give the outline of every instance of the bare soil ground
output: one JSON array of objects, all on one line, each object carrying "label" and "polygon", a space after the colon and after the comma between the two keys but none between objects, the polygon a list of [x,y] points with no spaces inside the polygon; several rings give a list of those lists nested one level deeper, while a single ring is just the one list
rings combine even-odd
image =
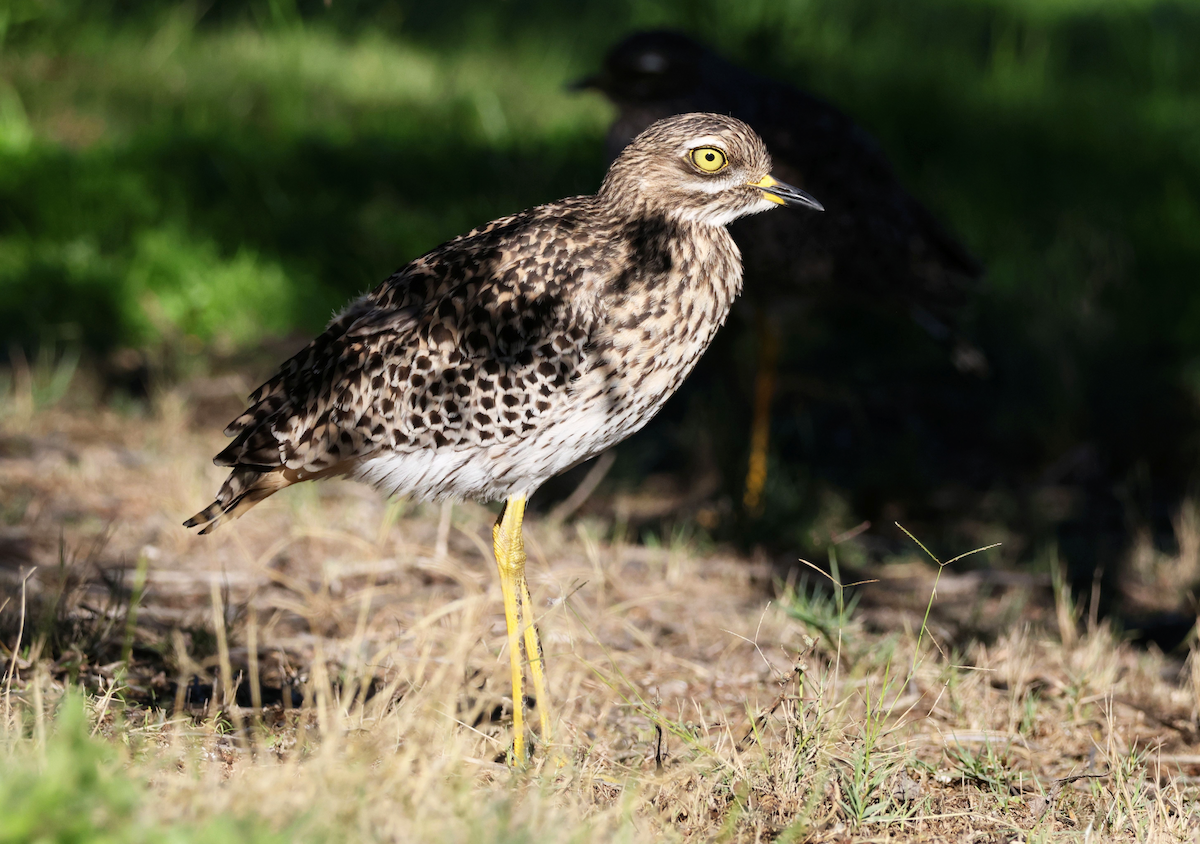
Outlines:
[{"label": "bare soil ground", "polygon": [[529,573],[547,654],[555,733],[523,771],[505,765],[510,733],[504,622],[489,541],[493,512],[472,502],[454,506],[447,550],[437,553],[439,506],[386,500],[350,482],[322,482],[285,491],[209,537],[191,536],[179,523],[209,501],[224,475],[210,461],[247,385],[227,379],[195,382],[156,397],[150,410],[114,410],[79,392],[47,407],[15,388],[0,403],[0,680],[4,680],[0,755],[40,771],[54,712],[70,687],[84,688],[90,730],[117,749],[121,770],[139,784],[138,813],[149,824],[201,825],[218,816],[253,819],[288,840],[443,841],[775,840],[786,841],[1192,841],[1200,830],[1200,747],[1195,672],[1184,661],[1131,647],[1034,577],[956,574],[916,555],[876,571],[877,582],[839,593],[781,582],[776,568],[681,539],[655,548],[620,542],[606,522],[528,523]]}]

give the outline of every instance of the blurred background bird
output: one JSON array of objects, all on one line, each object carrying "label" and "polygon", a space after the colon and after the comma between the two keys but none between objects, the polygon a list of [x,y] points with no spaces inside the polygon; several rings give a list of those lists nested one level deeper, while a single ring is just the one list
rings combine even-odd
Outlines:
[{"label": "blurred background bird", "polygon": [[[635,458],[675,470],[680,462],[691,465],[691,488],[726,498],[744,524],[771,518],[771,496],[785,499],[793,512],[798,495],[817,507],[817,491],[803,477],[811,472],[852,493],[861,512],[875,517],[892,502],[925,500],[946,483],[945,472],[961,473],[972,461],[945,458],[949,440],[937,426],[959,420],[960,390],[987,375],[987,357],[968,339],[972,308],[983,272],[979,261],[900,183],[879,146],[868,133],[830,103],[791,86],[739,68],[688,36],[670,30],[634,34],[610,49],[599,72],[575,84],[578,89],[600,91],[618,111],[606,141],[612,158],[645,126],[664,116],[698,110],[728,114],[756,125],[774,155],[780,177],[820,195],[829,212],[823,215],[770,215],[740,221],[731,228],[744,256],[746,271],[742,309],[671,409],[634,444]],[[709,417],[702,435],[694,422],[697,412]]]}]

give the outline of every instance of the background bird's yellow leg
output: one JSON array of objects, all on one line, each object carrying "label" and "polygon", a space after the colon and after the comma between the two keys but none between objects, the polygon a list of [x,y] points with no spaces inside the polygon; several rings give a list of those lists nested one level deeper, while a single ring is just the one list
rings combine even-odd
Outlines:
[{"label": "background bird's yellow leg", "polygon": [[521,658],[519,589],[524,580],[525,556],[521,531],[525,501],[524,496],[516,496],[508,500],[493,529],[494,550],[503,592],[512,680],[514,747],[514,764],[522,764],[526,761],[524,727],[523,671]]},{"label": "background bird's yellow leg", "polygon": [[545,681],[544,658],[531,597],[526,580],[523,575],[520,580],[520,590],[523,616],[525,623],[524,636],[526,653],[530,663],[532,679],[536,697],[541,731],[541,739],[543,744],[548,746],[551,741],[549,699]]},{"label": "background bird's yellow leg", "polygon": [[751,428],[750,454],[743,501],[746,510],[752,515],[758,515],[762,508],[762,495],[767,475],[767,465],[771,419],[770,411],[774,394],[778,348],[778,338],[773,323],[760,310],[757,318],[759,343],[754,405],[754,416]]}]

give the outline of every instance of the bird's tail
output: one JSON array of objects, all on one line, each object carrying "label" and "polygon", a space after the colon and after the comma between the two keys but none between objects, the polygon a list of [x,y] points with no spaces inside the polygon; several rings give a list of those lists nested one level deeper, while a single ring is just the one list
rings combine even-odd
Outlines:
[{"label": "bird's tail", "polygon": [[225,522],[236,518],[259,502],[299,479],[282,467],[267,471],[238,465],[231,473],[220,489],[215,500],[208,506],[183,523],[187,528],[200,527],[199,534],[207,534]]}]

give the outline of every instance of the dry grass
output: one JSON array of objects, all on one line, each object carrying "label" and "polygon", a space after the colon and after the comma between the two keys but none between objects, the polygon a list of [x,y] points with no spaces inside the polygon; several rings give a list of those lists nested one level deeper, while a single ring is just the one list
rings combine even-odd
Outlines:
[{"label": "dry grass", "polygon": [[[529,771],[501,765],[508,743],[504,620],[487,539],[493,515],[475,504],[457,506],[446,557],[435,557],[438,508],[386,502],[364,487],[331,482],[288,490],[209,538],[189,535],[178,524],[208,500],[222,476],[208,461],[220,444],[218,423],[246,386],[231,379],[194,383],[157,397],[151,413],[119,412],[68,393],[57,405],[11,387],[0,405],[0,626],[1,631],[0,817],[15,810],[15,781],[59,783],[58,806],[91,785],[65,783],[63,771],[95,757],[98,781],[133,784],[89,809],[95,828],[120,841],[166,829],[171,840],[560,841],[667,840],[1193,841],[1199,829],[1196,669],[1118,642],[1104,624],[1085,623],[1063,594],[1056,610],[1035,583],[976,596],[979,582],[944,571],[935,610],[965,597],[970,612],[996,615],[1004,631],[984,644],[955,637],[952,611],[924,617],[939,569],[913,560],[884,568],[856,607],[835,592],[779,587],[765,565],[676,543],[654,549],[611,541],[604,523],[529,524],[531,586],[539,606],[558,730],[552,753],[540,747]],[[71,722],[71,688],[85,690],[86,721]],[[0,842],[22,839],[0,820]]]}]

